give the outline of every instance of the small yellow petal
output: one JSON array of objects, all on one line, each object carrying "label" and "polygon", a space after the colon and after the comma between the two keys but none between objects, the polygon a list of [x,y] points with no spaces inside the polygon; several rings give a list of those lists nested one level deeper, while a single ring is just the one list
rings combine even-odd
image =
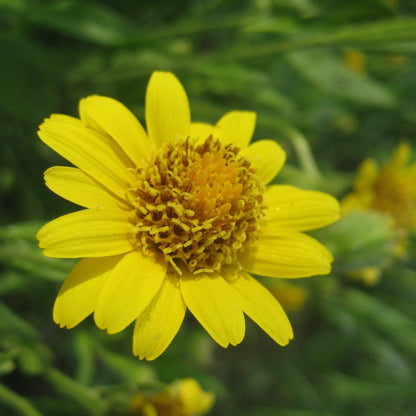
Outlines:
[{"label": "small yellow petal", "polygon": [[285,151],[275,142],[271,140],[260,140],[241,150],[242,155],[250,161],[252,166],[256,169],[256,173],[264,184],[268,184],[279,172],[285,163],[286,157]]},{"label": "small yellow petal", "polygon": [[147,136],[145,131],[140,123],[134,115],[122,104],[116,100],[103,96],[93,95],[80,101],[79,110],[81,120],[85,122],[87,126],[103,134],[108,134],[123,150],[130,159],[134,162],[136,166],[142,166],[144,161],[149,157],[151,150],[151,143]]},{"label": "small yellow petal", "polygon": [[231,286],[235,289],[237,293],[244,312],[255,322],[276,342],[281,345],[287,345],[290,339],[293,339],[293,331],[290,323],[282,307],[273,295],[262,285],[247,273],[241,273],[237,279],[230,281]]},{"label": "small yellow petal", "polygon": [[242,149],[248,146],[254,132],[256,120],[256,113],[248,111],[234,111],[227,113],[217,122],[216,127],[221,130],[221,139],[226,143],[231,142]]},{"label": "small yellow petal", "polygon": [[236,345],[241,342],[244,337],[245,329],[245,325],[243,313],[235,291],[230,286],[222,277],[217,274],[213,273],[198,277],[190,276],[180,278],[182,295],[188,308],[195,317],[217,343],[223,347],[227,347],[229,344]]},{"label": "small yellow petal", "polygon": [[97,301],[102,288],[112,270],[123,255],[98,258],[83,259],[74,267],[65,280],[56,299],[53,311],[53,320],[62,327],[72,328],[77,325],[95,310]]},{"label": "small yellow petal", "polygon": [[280,185],[276,185],[268,188],[264,196],[268,208],[267,215],[268,222],[275,227],[297,231],[303,231],[315,229],[328,225],[339,219],[340,213],[340,209],[338,201],[333,197],[325,193],[316,191],[302,190],[292,186]]},{"label": "small yellow petal", "polygon": [[45,183],[47,187],[58,195],[74,203],[87,208],[124,209],[129,209],[126,203],[113,195],[97,182],[78,168],[57,166],[49,169],[44,173]]},{"label": "small yellow petal", "polygon": [[164,281],[158,293],[153,299],[148,307],[141,313],[136,322],[133,338],[133,352],[141,359],[153,360],[165,351],[177,333],[185,316],[186,306],[184,302],[179,288],[174,280],[168,276]]},{"label": "small yellow petal", "polygon": [[135,166],[133,164],[127,165],[127,157],[117,153],[115,149],[111,145],[111,139],[100,134],[86,127],[80,120],[66,116],[54,115],[41,125],[38,134],[41,140],[50,147],[73,164],[81,169],[121,199],[125,199],[125,190],[130,187],[132,175],[127,169]]},{"label": "small yellow petal", "polygon": [[44,249],[43,254],[50,257],[74,258],[89,257],[101,257],[125,253],[132,250],[132,246],[127,237],[130,225],[129,220],[129,213],[124,211],[113,211],[101,209],[87,209],[62,216],[48,223],[40,229],[37,235],[39,242],[39,246]]},{"label": "small yellow petal", "polygon": [[166,274],[166,264],[144,255],[137,251],[133,251],[123,256],[123,258],[117,265],[107,280],[100,294],[94,316],[95,321],[98,327],[102,329],[107,329],[107,333],[113,333],[120,332],[139,316],[139,315],[149,304],[160,288]]},{"label": "small yellow petal", "polygon": [[266,226],[260,232],[257,248],[245,255],[240,257],[240,261],[244,269],[255,274],[273,277],[284,278],[294,278],[307,277],[315,275],[324,275],[329,273],[331,269],[332,256],[326,248],[313,238],[304,234],[295,232],[288,233],[270,226]]},{"label": "small yellow petal", "polygon": [[152,75],[147,86],[145,109],[147,129],[149,138],[159,146],[166,141],[172,141],[178,137],[185,138],[189,136],[190,130],[190,111],[188,99],[185,91],[182,85],[179,81],[172,73],[155,71]]}]

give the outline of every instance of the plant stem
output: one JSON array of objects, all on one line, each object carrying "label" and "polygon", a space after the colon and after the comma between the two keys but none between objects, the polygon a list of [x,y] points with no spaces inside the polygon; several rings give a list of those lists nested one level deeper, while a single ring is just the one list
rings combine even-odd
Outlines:
[{"label": "plant stem", "polygon": [[301,132],[294,128],[290,127],[281,127],[282,131],[291,142],[294,148],[299,161],[299,163],[304,172],[312,177],[317,178],[321,175],[316,164],[308,142]]},{"label": "plant stem", "polygon": [[45,376],[47,379],[54,387],[65,395],[75,400],[85,408],[88,410],[91,415],[99,416],[104,414],[105,407],[106,407],[104,403],[96,393],[87,387],[75,381],[70,377],[55,368],[51,367],[46,371]]},{"label": "plant stem", "polygon": [[9,389],[7,387],[0,383],[0,401],[12,408],[19,414],[23,416],[42,416],[42,414],[37,411],[28,400]]}]

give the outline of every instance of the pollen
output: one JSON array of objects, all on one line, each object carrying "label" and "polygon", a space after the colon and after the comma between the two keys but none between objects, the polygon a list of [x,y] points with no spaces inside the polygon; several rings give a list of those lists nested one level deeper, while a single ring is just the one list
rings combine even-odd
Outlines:
[{"label": "pollen", "polygon": [[170,270],[179,274],[186,272],[195,275],[202,273],[220,272],[225,266],[239,267],[238,255],[256,242],[258,229],[264,214],[263,194],[264,188],[257,178],[255,170],[241,154],[239,148],[231,144],[223,144],[211,136],[203,142],[197,142],[188,138],[174,143],[165,143],[153,157],[147,166],[137,170],[137,182],[135,188],[131,189],[129,197],[134,207],[132,240],[135,246],[145,254],[158,253],[163,256],[170,266]]}]

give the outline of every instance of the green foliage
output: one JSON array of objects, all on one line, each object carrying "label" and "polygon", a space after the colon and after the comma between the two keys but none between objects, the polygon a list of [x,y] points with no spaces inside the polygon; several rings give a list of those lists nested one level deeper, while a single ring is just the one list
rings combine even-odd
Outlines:
[{"label": "green foliage", "polygon": [[[303,310],[290,314],[296,337],[287,348],[277,347],[263,332],[248,323],[246,339],[241,346],[222,350],[189,318],[166,353],[151,365],[131,356],[131,330],[111,336],[97,330],[90,319],[69,332],[52,323],[52,302],[74,261],[44,258],[36,245],[35,234],[43,222],[72,210],[70,205],[46,190],[41,176],[47,167],[65,162],[36,139],[37,126],[53,112],[76,115],[78,100],[94,92],[119,99],[143,121],[145,85],[153,69],[175,71],[189,94],[194,121],[215,122],[226,110],[249,109],[259,114],[255,138],[269,137],[278,141],[288,153],[288,164],[276,181],[343,196],[351,184],[354,170],[365,157],[385,158],[403,138],[415,144],[416,118],[415,84],[416,8],[412,0],[340,0],[335,3],[328,0],[219,0],[137,2],[133,0],[0,0],[0,137],[2,149],[0,157],[0,414],[33,416],[46,415],[127,415],[129,399],[137,392],[153,391],[179,377],[194,377],[218,395],[214,414],[305,416],[358,414],[371,416],[415,414],[414,388],[416,381],[416,264],[414,258],[415,240],[410,240],[407,259],[393,256],[395,240],[386,217],[373,213],[355,213],[316,234],[335,254],[334,274],[295,282],[309,294]],[[383,270],[378,286],[368,287],[348,277],[350,270],[375,265]],[[346,51],[358,52],[363,60],[361,69],[347,64]]]}]

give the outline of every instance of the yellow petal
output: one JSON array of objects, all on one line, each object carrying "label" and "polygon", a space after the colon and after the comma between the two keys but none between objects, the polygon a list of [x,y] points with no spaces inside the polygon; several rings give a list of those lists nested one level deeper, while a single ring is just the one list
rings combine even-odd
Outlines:
[{"label": "yellow petal", "polygon": [[374,199],[374,194],[372,190],[368,189],[369,190],[364,190],[348,194],[342,198],[341,202],[341,206],[342,216],[352,211],[357,210],[365,210],[370,209]]},{"label": "yellow petal", "polygon": [[37,235],[39,242],[39,246],[44,249],[43,254],[50,257],[74,258],[87,257],[102,257],[124,253],[132,250],[132,246],[128,240],[127,236],[131,225],[128,220],[129,214],[124,211],[114,211],[99,209],[87,209],[62,216],[48,223],[40,229]]},{"label": "yellow petal", "polygon": [[102,134],[107,134],[112,137],[115,141],[132,161],[138,166],[142,166],[144,161],[147,159],[151,151],[151,143],[147,136],[145,131],[140,123],[134,115],[121,103],[111,98],[94,95],[81,100],[79,106],[80,119],[85,122],[87,126],[92,128]]},{"label": "yellow petal", "polygon": [[354,182],[354,187],[356,191],[366,190],[372,187],[377,179],[380,173],[380,171],[375,161],[371,159],[365,159],[361,164],[358,170],[358,174],[357,175]]},{"label": "yellow petal", "polygon": [[192,276],[180,278],[182,295],[188,308],[195,317],[217,343],[223,347],[227,347],[229,344],[236,345],[242,341],[245,331],[245,325],[243,313],[235,291],[230,286],[222,277],[215,273],[196,277]]},{"label": "yellow petal", "polygon": [[275,229],[269,225],[260,231],[257,248],[246,254],[240,258],[243,268],[248,271],[255,274],[273,277],[284,278],[294,278],[307,277],[315,275],[324,275],[329,273],[331,269],[332,256],[326,248],[313,238],[304,234],[293,232],[285,232],[279,229]]},{"label": "yellow petal", "polygon": [[71,271],[64,282],[56,299],[53,311],[53,320],[62,327],[72,328],[82,321],[95,310],[99,294],[110,273],[122,256],[122,255],[98,258],[84,259],[79,262]]},{"label": "yellow petal", "polygon": [[131,186],[132,174],[127,170],[134,165],[128,164],[126,156],[117,151],[111,144],[112,140],[84,126],[80,120],[66,116],[57,116],[53,115],[41,125],[38,134],[41,140],[50,147],[73,164],[78,167],[121,199],[125,199],[125,190]]},{"label": "yellow petal", "polygon": [[95,321],[98,327],[102,329],[107,329],[107,333],[115,333],[121,331],[140,315],[140,313],[146,308],[161,286],[166,274],[166,264],[155,260],[136,251],[133,251],[123,256],[123,258],[117,265],[107,280],[100,294],[94,316]]},{"label": "yellow petal", "polygon": [[221,130],[222,140],[226,143],[232,143],[241,148],[247,147],[253,135],[256,121],[256,113],[247,111],[234,111],[227,113],[217,122],[216,127]]},{"label": "yellow petal", "polygon": [[171,397],[177,398],[181,404],[181,410],[183,415],[203,415],[209,412],[213,406],[215,401],[215,394],[210,391],[204,391],[196,380],[191,378],[177,379],[164,390]]},{"label": "yellow petal", "polygon": [[389,161],[385,165],[383,168],[384,171],[391,172],[395,172],[399,171],[405,167],[408,163],[410,159],[411,153],[411,149],[409,143],[403,142],[400,143],[395,152]]},{"label": "yellow petal", "polygon": [[295,187],[283,185],[276,185],[268,188],[264,196],[268,207],[267,216],[268,222],[272,225],[277,228],[289,229],[295,231],[305,231],[320,228],[332,223],[339,219],[340,213],[340,208],[337,200],[328,194],[316,191],[302,190]]},{"label": "yellow petal", "polygon": [[149,138],[159,146],[164,142],[173,140],[179,137],[185,138],[189,136],[190,130],[190,110],[187,96],[183,87],[177,78],[172,73],[155,71],[152,75],[147,86],[145,109],[147,129]]},{"label": "yellow petal", "polygon": [[221,131],[216,127],[207,123],[191,123],[190,133],[190,137],[193,138],[197,138],[199,142],[200,141],[203,141],[212,135],[214,139],[220,139]]},{"label": "yellow petal", "polygon": [[406,168],[396,174],[398,177],[398,181],[405,187],[406,191],[411,198],[415,199],[416,195],[416,188],[414,185],[416,181],[416,164],[411,164],[413,165],[410,165]]},{"label": "yellow petal", "polygon": [[44,174],[46,186],[51,190],[60,196],[74,203],[82,206],[86,208],[129,209],[128,205],[111,194],[97,182],[78,168],[57,166],[48,169]]},{"label": "yellow petal", "polygon": [[183,300],[178,284],[171,278],[167,277],[159,291],[150,304],[141,314],[136,322],[133,338],[133,352],[141,359],[153,360],[165,351],[177,333],[185,316],[186,306]]},{"label": "yellow petal", "polygon": [[247,273],[241,273],[238,278],[230,282],[231,286],[235,289],[237,293],[244,312],[255,322],[276,342],[281,345],[287,345],[290,339],[293,339],[293,331],[290,323],[282,307],[273,295],[262,285]]},{"label": "yellow petal", "polygon": [[277,143],[271,140],[260,140],[243,149],[241,153],[250,161],[252,166],[257,170],[257,174],[264,184],[268,184],[278,173],[284,165],[286,158],[286,153]]}]

